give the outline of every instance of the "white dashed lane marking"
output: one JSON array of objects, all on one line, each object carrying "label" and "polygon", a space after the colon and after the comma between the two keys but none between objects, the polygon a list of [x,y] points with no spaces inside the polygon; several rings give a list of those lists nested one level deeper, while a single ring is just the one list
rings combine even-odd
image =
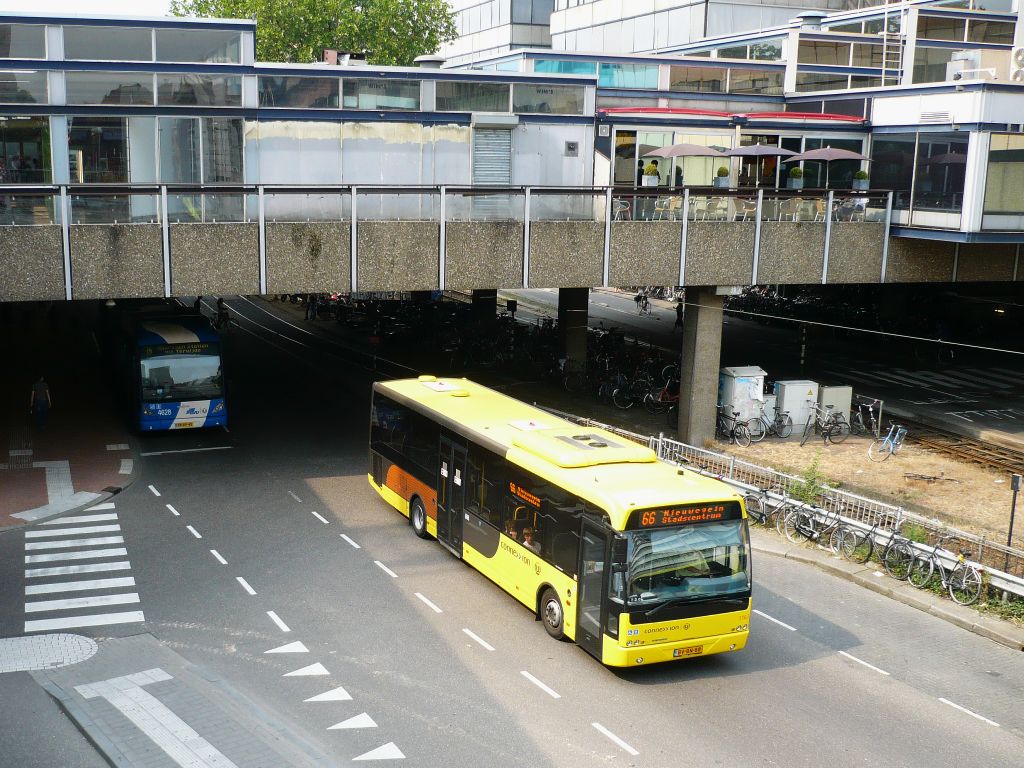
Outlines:
[{"label": "white dashed lane marking", "polygon": [[249,595],[254,596],[257,594],[256,592],[248,583],[243,577],[236,577],[236,579],[242,587]]},{"label": "white dashed lane marking", "polygon": [[180,516],[180,514],[172,505],[168,504],[166,504],[166,508],[174,515],[176,516]]},{"label": "white dashed lane marking", "polygon": [[302,503],[302,500],[293,492],[289,490],[288,493],[297,503]]},{"label": "white dashed lane marking", "polygon": [[418,599],[430,608],[430,609],[439,614],[443,612],[439,607],[422,594],[416,591],[415,595]]},{"label": "white dashed lane marking", "polygon": [[520,674],[554,699],[559,699],[562,697],[558,693],[544,683],[529,672],[524,670]]},{"label": "white dashed lane marking", "polygon": [[228,564],[226,560],[221,556],[217,550],[211,548],[210,552],[213,556],[220,564],[224,565]]},{"label": "white dashed lane marking", "polygon": [[159,491],[152,485],[147,486],[151,492],[152,492],[154,496],[160,497],[161,495]]},{"label": "white dashed lane marking", "polygon": [[790,631],[796,631],[796,628],[789,625],[756,609],[752,612]]},{"label": "white dashed lane marking", "polygon": [[593,722],[592,726],[601,733],[616,744],[630,755],[635,756],[639,755],[638,751],[598,722]]},{"label": "white dashed lane marking", "polygon": [[1000,727],[999,724],[972,711],[944,698],[940,697],[938,700],[943,703],[977,719],[995,727]]},{"label": "white dashed lane marking", "polygon": [[844,651],[839,651],[839,654],[865,667],[885,676],[890,676],[890,673],[875,666]]},{"label": "white dashed lane marking", "polygon": [[186,527],[190,532],[196,539],[201,539],[202,535],[191,525],[187,525]]},{"label": "white dashed lane marking", "polygon": [[382,570],[392,578],[397,578],[397,574],[385,565],[379,560],[375,560],[374,563]]},{"label": "white dashed lane marking", "polygon": [[317,512],[315,511],[311,511],[311,514],[324,524],[329,524],[329,521]]},{"label": "white dashed lane marking", "polygon": [[291,632],[290,628],[286,625],[274,611],[267,611],[268,616],[278,627],[282,632]]},{"label": "white dashed lane marking", "polygon": [[488,651],[493,651],[496,649],[468,628],[463,628],[462,632],[472,639]]},{"label": "white dashed lane marking", "polygon": [[352,539],[346,534],[340,534],[341,539],[342,538],[354,548],[359,549],[362,547]]}]

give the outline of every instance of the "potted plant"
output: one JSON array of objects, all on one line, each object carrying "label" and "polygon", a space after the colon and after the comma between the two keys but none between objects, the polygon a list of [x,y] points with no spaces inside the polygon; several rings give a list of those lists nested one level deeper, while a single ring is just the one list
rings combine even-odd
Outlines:
[{"label": "potted plant", "polygon": [[725,166],[720,166],[717,170],[715,179],[714,180],[714,186],[720,188],[730,188],[729,169]]},{"label": "potted plant", "polygon": [[645,166],[643,173],[642,185],[645,187],[658,186],[660,182],[659,171],[657,164],[652,161]]},{"label": "potted plant", "polygon": [[857,190],[867,190],[869,187],[869,180],[868,173],[863,170],[857,170],[853,176],[852,189]]},{"label": "potted plant", "polygon": [[798,166],[793,168],[789,169],[787,177],[787,185],[789,189],[802,189],[804,184],[804,171]]}]

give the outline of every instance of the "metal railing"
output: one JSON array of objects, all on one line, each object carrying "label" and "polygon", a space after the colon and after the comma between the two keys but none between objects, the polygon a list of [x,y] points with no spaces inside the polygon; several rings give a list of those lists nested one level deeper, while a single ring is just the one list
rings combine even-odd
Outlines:
[{"label": "metal railing", "polygon": [[[837,489],[822,487],[818,493],[816,506],[823,519],[827,516],[833,520],[836,512],[847,522],[868,531],[876,526],[876,543],[887,543],[892,531],[902,530],[905,534],[912,525],[926,540],[911,544],[924,555],[943,537],[952,537],[958,540],[972,562],[983,569],[991,587],[1024,598],[1024,551],[966,531],[960,530],[899,507]],[[738,459],[733,456],[693,446],[661,435],[647,436],[536,404],[554,415],[584,426],[597,427],[651,448],[662,460],[691,467],[728,483],[745,492],[768,488],[770,502],[777,504],[785,503],[799,487],[805,486],[805,479]],[[939,557],[949,566],[955,565],[955,554],[939,552]]]}]

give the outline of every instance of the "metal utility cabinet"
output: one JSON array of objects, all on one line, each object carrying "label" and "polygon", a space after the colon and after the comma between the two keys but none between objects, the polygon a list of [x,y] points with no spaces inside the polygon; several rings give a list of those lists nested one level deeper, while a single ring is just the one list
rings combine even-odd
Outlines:
[{"label": "metal utility cabinet", "polygon": [[788,413],[792,420],[794,427],[794,433],[799,434],[806,423],[811,411],[811,404],[818,401],[819,383],[808,380],[789,380],[775,382],[773,391],[776,396],[776,407],[778,411]]},{"label": "metal utility cabinet", "polygon": [[719,386],[719,405],[730,406],[740,414],[737,418],[742,421],[746,421],[759,415],[764,397],[763,391],[766,372],[757,366],[743,366],[741,367],[724,367],[720,369]]},{"label": "metal utility cabinet", "polygon": [[842,414],[843,418],[849,423],[851,418],[852,390],[852,386],[840,385],[835,386],[821,386],[818,393],[817,403],[823,408],[829,405],[833,405],[833,412]]}]

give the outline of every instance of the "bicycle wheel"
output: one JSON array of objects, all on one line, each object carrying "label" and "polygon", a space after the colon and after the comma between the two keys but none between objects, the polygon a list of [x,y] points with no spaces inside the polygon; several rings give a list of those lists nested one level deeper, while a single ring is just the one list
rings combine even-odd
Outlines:
[{"label": "bicycle wheel", "polygon": [[633,396],[632,393],[628,387],[618,387],[613,392],[612,397],[612,401],[615,406],[623,410],[628,409],[634,404]]},{"label": "bicycle wheel", "polygon": [[886,550],[883,563],[886,570],[890,576],[899,580],[907,580],[911,567],[915,558],[915,554],[909,544],[905,542],[898,542],[893,544]]},{"label": "bicycle wheel", "polygon": [[925,588],[931,580],[934,570],[934,564],[931,557],[916,557],[913,561],[909,569],[908,578],[909,583],[918,588]]},{"label": "bicycle wheel", "polygon": [[749,518],[759,525],[765,525],[767,518],[764,503],[759,495],[755,494],[747,494],[743,500]]},{"label": "bicycle wheel", "polygon": [[776,418],[774,425],[775,432],[779,437],[784,439],[790,437],[793,431],[793,422],[791,417],[787,414],[784,414]]},{"label": "bicycle wheel", "polygon": [[875,439],[868,445],[868,458],[874,462],[884,462],[891,454],[888,441],[884,439]]},{"label": "bicycle wheel", "polygon": [[813,516],[808,512],[802,509],[793,509],[786,517],[783,523],[784,534],[788,540],[794,543],[803,543],[810,539],[813,529]]},{"label": "bicycle wheel", "polygon": [[829,427],[827,434],[827,440],[835,445],[841,443],[850,435],[850,425],[841,417],[837,417]]},{"label": "bicycle wheel", "polygon": [[664,406],[654,393],[649,392],[643,396],[643,404],[645,408],[649,413],[654,414],[659,413]]},{"label": "bicycle wheel", "polygon": [[847,534],[847,530],[842,524],[833,529],[829,537],[829,548],[833,553],[838,554],[843,551],[843,544]]},{"label": "bicycle wheel", "polygon": [[814,418],[813,413],[808,419],[803,432],[800,443],[801,447],[805,445],[814,430]]},{"label": "bicycle wheel", "polygon": [[767,433],[764,422],[762,421],[760,417],[756,417],[746,422],[746,427],[752,441],[755,442],[759,442],[764,438]]},{"label": "bicycle wheel", "polygon": [[843,529],[843,534],[841,542],[841,552],[846,558],[855,563],[862,564],[869,561],[873,550],[873,541],[871,537],[859,530],[847,527]]},{"label": "bicycle wheel", "polygon": [[776,530],[780,535],[784,535],[784,522],[786,518],[795,508],[789,505],[781,504],[775,507],[771,516],[769,525],[774,525]]},{"label": "bicycle wheel", "polygon": [[741,423],[736,423],[733,433],[733,438],[738,446],[743,447],[748,447],[751,443],[751,435],[745,424]]},{"label": "bicycle wheel", "polygon": [[951,575],[948,586],[948,590],[951,597],[955,602],[961,605],[970,605],[977,601],[980,595],[982,584],[981,572],[975,567],[961,563],[956,567]]}]

